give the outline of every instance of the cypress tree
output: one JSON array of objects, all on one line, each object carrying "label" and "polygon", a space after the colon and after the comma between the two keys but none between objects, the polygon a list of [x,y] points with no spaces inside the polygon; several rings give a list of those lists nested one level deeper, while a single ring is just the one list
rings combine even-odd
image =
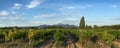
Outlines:
[{"label": "cypress tree", "polygon": [[79,28],[81,29],[85,29],[85,23],[84,16],[82,16],[81,20],[80,18],[80,23]]}]

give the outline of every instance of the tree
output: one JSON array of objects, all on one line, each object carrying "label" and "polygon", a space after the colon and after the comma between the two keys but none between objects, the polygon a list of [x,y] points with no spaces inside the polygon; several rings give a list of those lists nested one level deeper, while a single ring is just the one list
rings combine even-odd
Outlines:
[{"label": "tree", "polygon": [[98,29],[98,26],[96,25],[94,25],[94,29]]},{"label": "tree", "polygon": [[85,28],[88,29],[92,29],[92,27],[88,25],[86,25]]},{"label": "tree", "polygon": [[85,22],[84,17],[83,15],[80,21],[80,26],[79,24],[80,27],[78,28],[83,29],[85,28]]}]

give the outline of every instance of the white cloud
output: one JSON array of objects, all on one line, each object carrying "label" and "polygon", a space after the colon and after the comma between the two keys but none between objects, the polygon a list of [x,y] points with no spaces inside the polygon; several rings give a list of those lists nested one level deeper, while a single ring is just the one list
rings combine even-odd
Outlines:
[{"label": "white cloud", "polygon": [[[13,21],[17,21],[24,20],[24,17],[21,16],[21,14],[16,14],[16,12],[14,11],[1,11],[0,14],[1,18],[0,16],[0,22],[3,21],[1,22],[8,21],[6,22]],[[14,15],[13,16],[13,14],[14,14]]]},{"label": "white cloud", "polygon": [[34,16],[32,17],[36,19],[39,18],[48,18],[57,16],[57,14],[44,14],[42,15]]},{"label": "white cloud", "polygon": [[13,9],[19,9],[24,5],[17,3],[15,3],[13,7]]},{"label": "white cloud", "polygon": [[15,6],[22,6],[22,4],[16,3],[15,2]]},{"label": "white cloud", "polygon": [[[13,16],[13,15],[15,16],[18,15],[18,13],[19,11],[16,10],[22,9],[22,7],[24,7],[22,4],[19,4],[19,3],[14,3],[14,6],[11,7],[10,10],[6,10],[9,11],[10,16]],[[19,14],[20,14],[20,13]]]},{"label": "white cloud", "polygon": [[77,25],[76,23],[78,23],[78,19],[76,18],[64,18],[63,21],[62,19],[60,23],[68,24]]},{"label": "white cloud", "polygon": [[[73,15],[69,14],[60,14],[62,13],[56,14],[57,13],[53,14],[46,14],[35,16],[34,15],[31,23],[32,24],[37,24],[35,25],[46,24],[55,24],[59,23],[72,24],[76,25],[77,24],[74,24],[78,22],[76,21],[80,19],[74,16],[76,15],[72,14]],[[42,19],[46,19],[47,20],[42,20]],[[62,19],[59,19],[60,18]],[[41,20],[40,21],[40,19],[41,19]]]},{"label": "white cloud", "polygon": [[6,17],[1,17],[0,19],[3,21],[7,21],[9,22],[14,21],[12,22],[16,21],[20,21],[26,19],[24,17],[16,16],[8,16]]},{"label": "white cloud", "polygon": [[60,8],[61,11],[66,10],[70,9],[68,10],[72,9],[75,9],[77,7],[71,6],[66,6],[68,7],[64,7]]},{"label": "white cloud", "polygon": [[79,8],[84,8],[82,9],[86,8],[89,8],[94,6],[92,5],[83,5],[78,7]]},{"label": "white cloud", "polygon": [[61,8],[59,8],[60,11],[69,10],[79,9],[83,9],[92,7],[94,5],[81,5],[77,6],[65,6]]},{"label": "white cloud", "polygon": [[119,6],[115,5],[111,5],[112,8],[117,8]]},{"label": "white cloud", "polygon": [[12,14],[16,14],[16,12],[14,11],[12,11]]},{"label": "white cloud", "polygon": [[66,8],[70,9],[74,9],[76,7],[70,6]]},{"label": "white cloud", "polygon": [[0,14],[0,16],[8,16],[9,14],[9,12],[5,11],[1,11]]},{"label": "white cloud", "polygon": [[36,24],[40,24],[42,22],[38,21],[34,21],[29,23]]},{"label": "white cloud", "polygon": [[1,17],[1,19],[6,19],[8,17]]},{"label": "white cloud", "polygon": [[9,17],[9,20],[14,21],[20,21],[26,19],[22,17]]},{"label": "white cloud", "polygon": [[65,18],[65,20],[76,20],[76,18]]},{"label": "white cloud", "polygon": [[41,4],[43,1],[44,0],[32,0],[28,6],[27,4],[27,8],[34,8]]}]

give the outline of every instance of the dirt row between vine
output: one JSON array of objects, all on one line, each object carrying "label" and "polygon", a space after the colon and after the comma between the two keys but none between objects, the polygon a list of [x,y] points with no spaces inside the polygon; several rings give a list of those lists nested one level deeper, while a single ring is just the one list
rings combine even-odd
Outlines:
[{"label": "dirt row between vine", "polygon": [[[66,35],[66,39],[65,40],[67,41],[64,42],[64,46],[61,47],[63,48],[81,48],[81,46],[76,45],[74,37],[69,33],[67,31]],[[43,42],[45,43],[34,48],[61,48],[58,46],[53,46],[57,43],[54,43],[57,41],[53,40],[48,40],[50,41]]]}]

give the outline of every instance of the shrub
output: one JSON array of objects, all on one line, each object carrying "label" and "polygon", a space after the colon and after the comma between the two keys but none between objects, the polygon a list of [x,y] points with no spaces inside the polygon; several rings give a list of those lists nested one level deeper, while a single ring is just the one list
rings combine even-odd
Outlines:
[{"label": "shrub", "polygon": [[47,40],[53,37],[53,33],[55,33],[51,31],[53,30],[47,30],[49,31],[45,30],[33,30],[35,31],[31,30],[30,30],[28,34],[28,37],[30,41],[41,40],[39,39],[43,40]]},{"label": "shrub", "polygon": [[54,34],[54,39],[57,41],[63,41],[65,37],[65,33],[63,31],[59,30],[57,30]]},{"label": "shrub", "polygon": [[27,32],[16,32],[18,31],[15,32],[9,31],[8,34],[5,35],[6,41],[12,40],[13,41],[18,39],[22,39],[23,40],[27,38]]},{"label": "shrub", "polygon": [[91,39],[91,36],[92,38],[94,36],[94,32],[93,31],[85,30],[80,32],[80,37],[81,41],[86,42]]},{"label": "shrub", "polygon": [[28,33],[28,37],[30,41],[35,40],[33,39],[34,35],[34,32],[31,28]]},{"label": "shrub", "polygon": [[98,35],[97,35],[99,40],[103,40],[104,41],[108,44],[111,44],[112,42],[115,38],[115,36],[111,34],[109,34],[106,32],[99,32]]},{"label": "shrub", "polygon": [[6,41],[10,41],[12,37],[11,37],[13,34],[11,30],[10,29],[8,33],[5,33],[5,39]]},{"label": "shrub", "polygon": [[120,39],[120,31],[114,30],[115,31],[110,31],[107,33],[114,35],[115,37],[115,39]]},{"label": "shrub", "polygon": [[80,32],[78,30],[74,29],[75,30],[69,30],[65,32],[69,32],[74,38],[73,38],[75,41],[76,43],[80,38]]},{"label": "shrub", "polygon": [[5,38],[5,36],[3,32],[0,32],[0,40],[6,39]]}]

